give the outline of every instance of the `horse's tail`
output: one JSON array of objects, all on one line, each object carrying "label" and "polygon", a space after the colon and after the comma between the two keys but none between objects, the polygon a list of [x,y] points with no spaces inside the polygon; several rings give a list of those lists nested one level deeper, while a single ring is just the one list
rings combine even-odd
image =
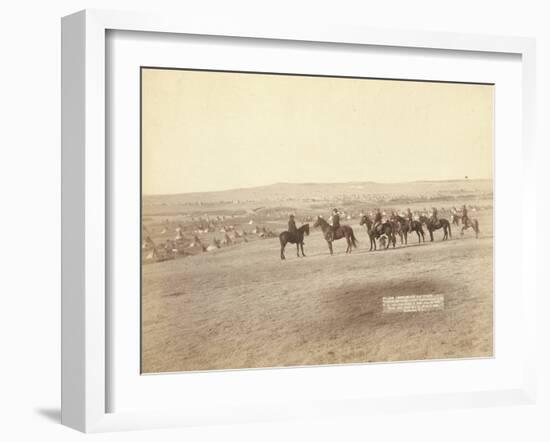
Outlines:
[{"label": "horse's tail", "polygon": [[357,248],[357,245],[358,241],[355,236],[352,228],[350,228],[351,233],[350,236],[352,243],[353,247],[356,248]]},{"label": "horse's tail", "polygon": [[285,235],[286,237],[286,232],[286,231],[279,234],[279,238],[281,246],[284,246],[286,242],[284,239]]}]

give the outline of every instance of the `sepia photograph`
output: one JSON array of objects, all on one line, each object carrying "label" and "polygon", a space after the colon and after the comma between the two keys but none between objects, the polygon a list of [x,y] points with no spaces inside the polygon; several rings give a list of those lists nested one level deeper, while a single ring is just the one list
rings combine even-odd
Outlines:
[{"label": "sepia photograph", "polygon": [[494,357],[493,231],[494,84],[273,73],[141,67],[141,374],[201,371]]}]

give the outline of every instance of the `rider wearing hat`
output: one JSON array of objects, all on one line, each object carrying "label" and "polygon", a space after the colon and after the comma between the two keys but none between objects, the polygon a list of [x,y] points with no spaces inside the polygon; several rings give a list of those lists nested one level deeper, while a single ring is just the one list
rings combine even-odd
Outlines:
[{"label": "rider wearing hat", "polygon": [[381,211],[379,207],[376,212],[374,220],[374,224],[373,228],[376,233],[377,226],[381,225],[383,216]]},{"label": "rider wearing hat", "polygon": [[296,224],[295,220],[295,216],[292,212],[289,216],[288,227],[289,234],[296,235],[298,230]]},{"label": "rider wearing hat", "polygon": [[337,236],[336,235],[337,230],[340,228],[340,216],[338,210],[339,209],[334,208],[332,212],[332,227],[333,237]]}]

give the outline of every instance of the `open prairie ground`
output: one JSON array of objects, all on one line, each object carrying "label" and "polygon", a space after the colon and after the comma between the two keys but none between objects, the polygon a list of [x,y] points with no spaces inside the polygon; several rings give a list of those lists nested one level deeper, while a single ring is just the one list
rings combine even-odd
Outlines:
[{"label": "open prairie ground", "polygon": [[[277,185],[272,189],[245,189],[225,195],[199,194],[144,198],[142,217],[143,225],[157,244],[174,235],[174,228],[180,225],[188,236],[197,235],[205,245],[224,237],[220,226],[231,224],[236,231],[247,232],[247,242],[238,237],[232,244],[205,252],[190,246],[189,253],[159,262],[142,261],[142,369],[144,373],[196,370],[251,368],[478,357],[488,357],[493,355],[493,236],[492,183],[459,181],[409,185],[350,184],[331,193],[333,185]],[[471,228],[460,236],[460,227],[453,226],[451,239],[443,242],[441,229],[434,233],[435,241],[419,243],[415,233],[408,237],[408,245],[398,243],[395,249],[369,251],[369,240],[364,226],[359,226],[358,212],[375,208],[421,211],[437,206],[443,218],[453,206],[460,207],[464,203],[477,208],[471,216],[478,219],[481,232],[477,240]],[[256,233],[261,226],[277,235],[286,228],[287,212],[295,211],[298,221],[313,222],[318,213],[328,217],[333,206],[350,214],[341,222],[352,227],[360,244],[349,256],[345,254],[345,240],[336,241],[332,257],[320,229],[312,229],[305,241],[305,257],[297,258],[295,245],[287,245],[285,262],[280,259],[280,244],[277,236],[260,238]],[[427,294],[444,295],[444,309],[435,311],[387,313],[383,311],[383,297]],[[196,233],[199,217],[221,220],[215,230]]]}]

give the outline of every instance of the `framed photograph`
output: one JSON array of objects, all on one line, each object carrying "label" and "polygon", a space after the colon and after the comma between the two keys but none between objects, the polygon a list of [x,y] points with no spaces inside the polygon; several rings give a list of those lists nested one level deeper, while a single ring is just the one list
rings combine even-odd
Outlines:
[{"label": "framed photograph", "polygon": [[529,220],[536,216],[534,164],[534,40],[525,38],[363,29],[335,26],[293,28],[265,23],[220,23],[106,11],[82,11],[62,19],[62,177],[62,423],[85,432],[361,414],[410,410],[532,403],[535,397],[535,243],[529,240]]}]

